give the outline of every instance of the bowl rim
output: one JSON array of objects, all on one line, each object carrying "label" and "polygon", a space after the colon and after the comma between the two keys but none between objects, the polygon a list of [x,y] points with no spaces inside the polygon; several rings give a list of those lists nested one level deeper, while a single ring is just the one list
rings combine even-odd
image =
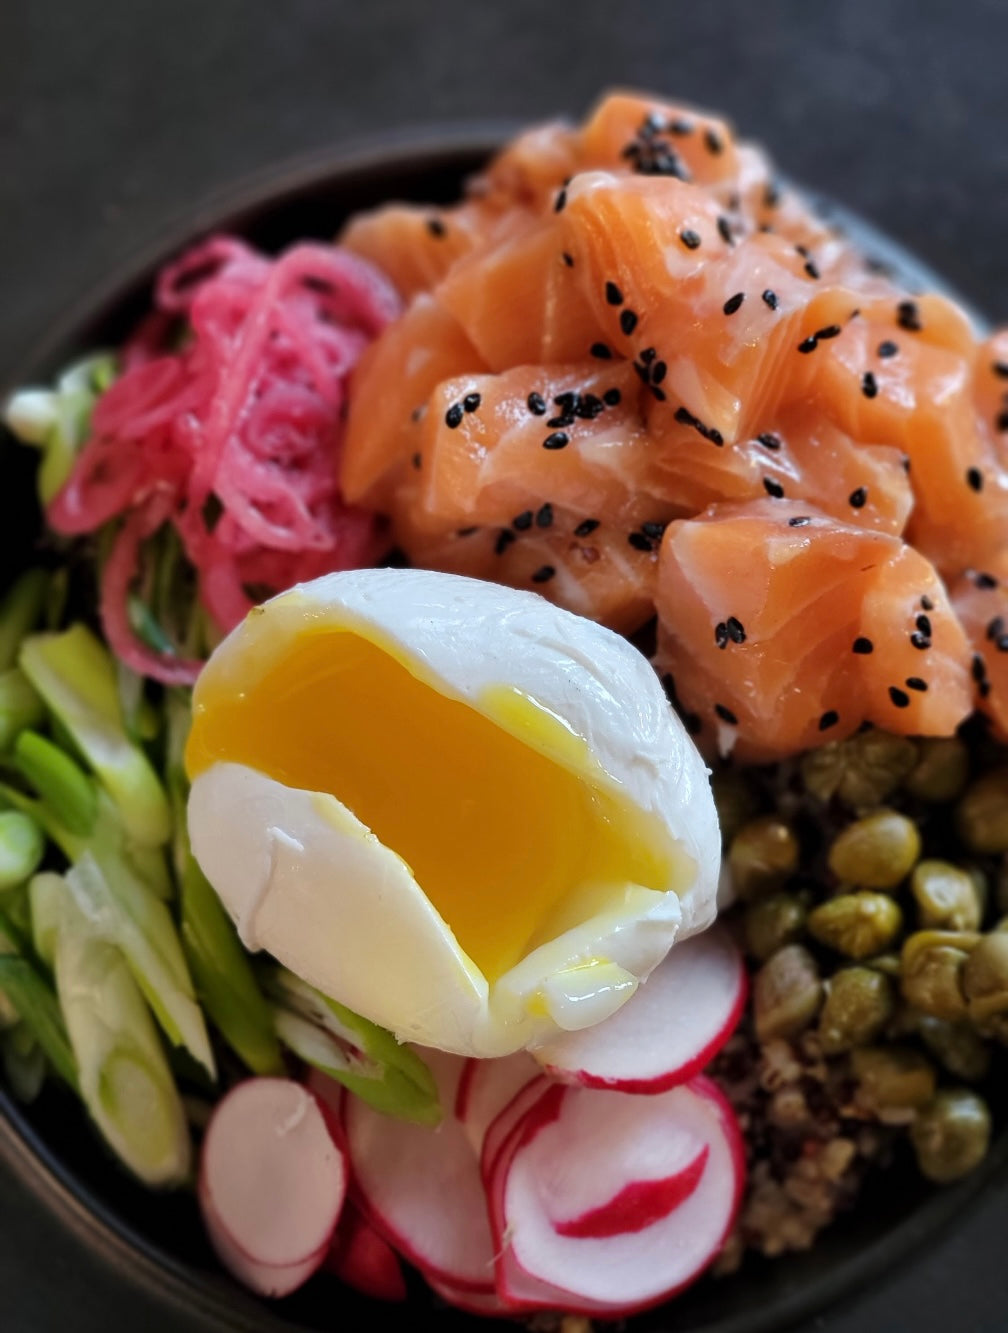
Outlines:
[{"label": "bowl rim", "polygon": [[[341,176],[388,171],[411,159],[433,169],[484,159],[528,124],[513,117],[496,119],[432,121],[350,137],[272,162],[199,197],[194,206],[177,209],[105,276],[72,294],[44,333],[7,370],[0,366],[0,399],[56,368],[56,359],[91,323],[148,287],[157,269],[186,245],[211,230],[240,229],[261,211],[293,205]],[[196,1269],[150,1240],[93,1193],[31,1123],[30,1116],[0,1086],[0,1162],[91,1252],[131,1285],[210,1330],[238,1329],[251,1333],[289,1333],[298,1328],[223,1274]],[[838,1312],[881,1274],[907,1268],[921,1249],[936,1244],[968,1206],[1008,1181],[1008,1131],[1005,1127],[994,1142],[984,1166],[959,1184],[936,1191],[875,1244],[861,1249],[812,1280],[773,1294],[762,1311],[731,1314],[706,1325],[703,1333],[771,1333],[835,1308]],[[980,331],[988,322],[937,273],[874,224],[827,197],[800,186],[803,194],[918,289],[928,286],[953,298]]]}]

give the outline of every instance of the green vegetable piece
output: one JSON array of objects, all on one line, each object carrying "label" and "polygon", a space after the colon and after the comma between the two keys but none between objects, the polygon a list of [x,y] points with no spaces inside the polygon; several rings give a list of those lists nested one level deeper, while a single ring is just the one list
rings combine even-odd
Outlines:
[{"label": "green vegetable piece", "polygon": [[48,1069],[45,1053],[27,1024],[19,1021],[0,1035],[5,1078],[16,1098],[23,1103],[30,1103],[36,1099],[44,1085]]},{"label": "green vegetable piece", "polygon": [[950,803],[960,795],[969,777],[969,752],[963,742],[956,737],[931,737],[918,739],[918,760],[904,783],[906,791],[919,800],[933,804]]},{"label": "green vegetable piece", "polygon": [[901,986],[902,994],[909,1004],[923,1013],[951,1021],[966,1017],[966,1002],[962,987],[962,976],[967,957],[980,938],[976,933],[927,930],[913,933],[904,941],[901,956],[902,977]]},{"label": "green vegetable piece", "polygon": [[0,891],[9,889],[27,881],[39,866],[45,849],[45,841],[42,831],[36,821],[28,815],[16,810],[2,810],[0,814]]},{"label": "green vegetable piece", "polygon": [[826,1055],[838,1054],[859,1046],[868,1045],[878,1037],[893,1015],[894,1005],[891,982],[884,974],[866,967],[851,967],[838,970],[826,983],[826,996],[819,1018],[818,1026],[821,1048]]},{"label": "green vegetable piece", "polygon": [[770,815],[751,820],[738,831],[730,844],[728,858],[732,884],[741,898],[751,898],[778,885],[796,870],[799,860],[800,848],[793,830],[777,816]]},{"label": "green vegetable piece", "polygon": [[893,889],[909,874],[921,854],[920,834],[914,822],[896,811],[879,810],[850,824],[837,835],[829,849],[828,856],[829,869],[842,881],[871,889]]},{"label": "green vegetable piece", "polygon": [[1008,932],[996,931],[982,937],[968,955],[963,965],[961,981],[970,1017],[977,1021],[982,1022],[1008,1011]]},{"label": "green vegetable piece", "polygon": [[49,870],[34,875],[29,883],[29,898],[32,936],[32,946],[36,955],[51,971],[55,964],[56,936],[64,910],[65,884],[62,876]]},{"label": "green vegetable piece", "polygon": [[912,1048],[894,1044],[883,1047],[859,1047],[850,1053],[851,1069],[858,1086],[858,1099],[875,1112],[893,1109],[911,1109],[923,1106],[931,1100],[935,1092],[936,1080],[934,1069],[923,1055]]},{"label": "green vegetable piece", "polygon": [[143,847],[166,842],[172,830],[167,796],[144,751],[129,738],[122,715],[115,662],[106,649],[85,626],[77,624],[60,633],[32,635],[22,643],[19,661],[23,671],[67,730],[115,803],[129,837]]},{"label": "green vegetable piece", "polygon": [[807,914],[805,906],[796,895],[780,893],[760,900],[750,905],[745,913],[743,925],[746,948],[750,955],[760,961],[764,961],[779,949],[788,944],[797,942],[803,933]]},{"label": "green vegetable piece", "polygon": [[831,742],[808,751],[801,760],[801,774],[807,790],[824,804],[835,798],[850,809],[859,811],[879,805],[897,789],[917,763],[917,748],[913,740],[870,728],[840,742]]},{"label": "green vegetable piece", "polygon": [[0,673],[0,753],[10,750],[19,734],[26,729],[39,727],[45,721],[45,708],[42,700],[18,667],[12,667]]},{"label": "green vegetable piece", "polygon": [[889,948],[899,934],[902,924],[902,914],[898,905],[888,894],[864,890],[840,895],[821,904],[811,911],[808,917],[808,931],[818,941],[851,958],[866,959]]},{"label": "green vegetable piece", "polygon": [[268,989],[275,1002],[274,1018],[279,1039],[301,1058],[344,1085],[382,1113],[428,1125],[438,1124],[442,1115],[436,1084],[427,1066],[409,1047],[399,1044],[391,1033],[358,1015],[303,982],[287,970],[279,967],[271,974]]},{"label": "green vegetable piece", "polygon": [[0,954],[0,987],[35,1038],[55,1072],[73,1088],[77,1087],[76,1066],[66,1033],[60,1008],[53,990],[27,959],[11,954]]},{"label": "green vegetable piece", "polygon": [[113,1151],[140,1180],[151,1186],[178,1185],[188,1178],[191,1166],[191,1143],[183,1106],[149,1012],[119,949],[100,938],[77,908],[72,894],[65,888],[55,905],[54,956],[56,987],[78,1071],[80,1094],[93,1120]]},{"label": "green vegetable piece", "polygon": [[910,1136],[921,1173],[933,1183],[948,1184],[970,1173],[984,1160],[989,1147],[991,1132],[991,1116],[985,1101],[969,1089],[948,1089],[940,1092],[919,1113],[910,1126]]},{"label": "green vegetable piece", "polygon": [[960,835],[969,848],[977,854],[1008,854],[1008,768],[1000,768],[984,774],[969,785],[956,808],[956,823]]},{"label": "green vegetable piece", "polygon": [[982,914],[982,903],[973,875],[947,862],[936,860],[921,860],[913,870],[911,881],[911,891],[916,903],[918,918],[922,926],[957,931],[976,931],[980,926]]},{"label": "green vegetable piece", "polygon": [[51,741],[34,731],[26,730],[19,735],[15,744],[14,757],[17,768],[42,797],[52,816],[72,834],[86,838],[93,829],[97,813],[97,796],[93,785],[75,761]]},{"label": "green vegetable piece", "polygon": [[971,1082],[978,1082],[986,1077],[990,1069],[991,1055],[988,1045],[969,1022],[952,1022],[929,1015],[916,1015],[916,1029],[928,1049],[950,1075]]},{"label": "green vegetable piece", "polygon": [[38,624],[42,615],[48,591],[49,578],[45,571],[38,569],[29,569],[17,578],[0,602],[0,671],[6,671],[15,666],[22,641]]},{"label": "green vegetable piece", "polygon": [[760,1042],[776,1037],[793,1038],[813,1022],[823,1001],[823,987],[814,958],[801,944],[789,944],[769,958],[753,979],[753,1001],[755,1028]]}]

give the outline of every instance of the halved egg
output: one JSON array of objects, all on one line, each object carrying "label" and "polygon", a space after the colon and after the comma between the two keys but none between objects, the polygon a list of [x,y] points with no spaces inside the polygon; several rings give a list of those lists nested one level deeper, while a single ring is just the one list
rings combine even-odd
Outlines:
[{"label": "halved egg", "polygon": [[288,591],[255,609],[215,651],[196,684],[186,761],[192,784],[187,816],[194,853],[251,948],[264,948],[314,987],[407,1040],[462,1054],[497,1057],[601,1020],[621,1006],[677,940],[706,927],[714,917],[721,840],[706,769],[645,657],[622,638],[533,594],[450,574],[416,570],[370,569],[330,575]]}]

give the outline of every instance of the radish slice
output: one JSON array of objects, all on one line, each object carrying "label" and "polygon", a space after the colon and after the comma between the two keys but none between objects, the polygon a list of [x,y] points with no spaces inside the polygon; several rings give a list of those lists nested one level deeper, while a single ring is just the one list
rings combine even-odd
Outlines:
[{"label": "radish slice", "polygon": [[729,1104],[709,1080],[700,1079],[651,1097],[557,1084],[547,1090],[512,1128],[495,1161],[487,1186],[497,1256],[497,1287],[503,1299],[521,1309],[556,1308],[617,1318],[661,1302],[695,1279],[718,1254],[738,1209],[745,1174],[742,1137]]},{"label": "radish slice", "polygon": [[198,1195],[208,1235],[222,1263],[234,1276],[260,1295],[280,1297],[293,1291],[322,1265],[343,1206],[347,1183],[347,1159],[330,1132],[326,1116],[314,1096],[300,1084],[283,1078],[252,1078],[234,1087],[215,1108],[203,1140]]},{"label": "radish slice", "polygon": [[367,1221],[349,1199],[345,1204],[325,1260],[325,1268],[347,1285],[367,1296],[389,1302],[401,1302],[407,1298],[407,1288],[400,1260],[393,1249]]},{"label": "radish slice", "polygon": [[515,1318],[515,1312],[513,1308],[504,1303],[493,1289],[476,1291],[458,1288],[428,1276],[426,1280],[432,1291],[448,1304],[458,1309],[485,1317]]},{"label": "radish slice", "polygon": [[636,1093],[660,1093],[689,1080],[709,1063],[734,1030],[745,1007],[748,976],[740,953],[724,927],[714,926],[676,946],[621,1009],[595,1026],[562,1034],[532,1052],[548,1073],[566,1082]]},{"label": "radish slice", "polygon": [[498,1115],[485,1132],[480,1155],[481,1172],[485,1187],[487,1186],[499,1155],[507,1146],[512,1133],[531,1108],[554,1085],[554,1081],[544,1074],[540,1074],[537,1078],[524,1086]]},{"label": "radish slice", "polygon": [[541,1074],[540,1065],[523,1051],[506,1057],[490,1059],[469,1058],[462,1072],[455,1101],[455,1116],[461,1121],[478,1157],[488,1127],[521,1089]]},{"label": "radish slice", "polygon": [[451,1114],[465,1059],[424,1047],[422,1054],[437,1082],[442,1106],[448,1110],[441,1124],[434,1129],[382,1115],[354,1096],[345,1100],[344,1117],[357,1198],[374,1228],[397,1250],[429,1278],[463,1290],[488,1292],[493,1288],[493,1256],[485,1198],[477,1158],[462,1126]]}]

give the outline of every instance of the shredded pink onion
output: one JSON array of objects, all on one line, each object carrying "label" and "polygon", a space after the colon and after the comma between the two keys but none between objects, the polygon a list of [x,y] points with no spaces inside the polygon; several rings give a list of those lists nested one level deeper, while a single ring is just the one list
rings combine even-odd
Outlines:
[{"label": "shredded pink onion", "polygon": [[[231,629],[250,609],[249,585],[278,591],[326,572],[370,564],[377,554],[375,517],[344,505],[337,487],[348,376],[368,343],[400,312],[400,298],[379,270],[357,256],[325,244],[301,243],[272,260],[234,238],[216,235],[162,270],[156,281],[154,309],[123,350],[122,374],[95,405],[90,438],[46,514],[53,529],[66,534],[85,534],[118,517],[123,521],[102,574],[100,613],[108,642],[127,666],[166,683],[191,683],[202,664],[158,653],[140,642],[131,626],[127,603],[141,568],[143,543],[165,523],[173,524],[198,575],[200,601],[222,631]],[[165,351],[166,338],[179,318],[187,320],[188,336],[180,350]],[[206,517],[208,502],[221,510],[213,524]]]}]

